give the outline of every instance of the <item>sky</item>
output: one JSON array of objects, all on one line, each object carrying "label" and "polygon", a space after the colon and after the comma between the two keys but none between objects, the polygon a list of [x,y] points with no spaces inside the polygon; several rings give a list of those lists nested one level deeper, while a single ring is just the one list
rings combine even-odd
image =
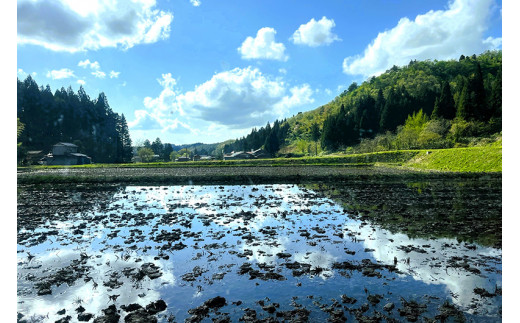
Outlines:
[{"label": "sky", "polygon": [[433,0],[429,1],[403,0],[256,1],[248,0],[112,0],[106,1],[44,0],[17,0],[17,76],[24,80],[30,73],[39,85],[50,85],[52,90],[71,86],[76,93],[81,85],[93,100],[103,91],[112,109],[126,118],[133,142],[152,141],[158,136],[163,143],[185,144],[198,142],[214,143],[247,135],[251,129],[316,108],[331,101],[353,82],[361,83],[369,77],[380,74],[394,65],[406,65],[411,60],[458,59],[461,54],[470,55],[502,48],[502,2],[498,0]]}]

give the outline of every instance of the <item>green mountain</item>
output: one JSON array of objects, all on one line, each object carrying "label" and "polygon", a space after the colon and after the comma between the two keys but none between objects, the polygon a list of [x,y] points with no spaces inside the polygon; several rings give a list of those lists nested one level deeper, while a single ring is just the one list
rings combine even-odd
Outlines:
[{"label": "green mountain", "polygon": [[[350,146],[356,146],[360,143],[388,133],[397,134],[412,116],[417,115],[422,109],[423,127],[428,125],[442,127],[436,134],[445,137],[449,131],[457,133],[457,127],[462,128],[460,136],[480,136],[501,131],[502,65],[502,51],[488,51],[480,55],[460,56],[459,60],[437,61],[412,61],[406,66],[399,67],[394,66],[381,75],[371,77],[358,86],[355,82],[332,101],[311,111],[300,113],[288,119],[275,122],[259,129],[253,128],[250,134],[224,146],[224,151],[255,149],[263,145],[266,150],[274,155],[309,150],[313,143],[320,143],[321,149],[331,152]],[[444,146],[454,145],[458,142],[452,138]]]}]

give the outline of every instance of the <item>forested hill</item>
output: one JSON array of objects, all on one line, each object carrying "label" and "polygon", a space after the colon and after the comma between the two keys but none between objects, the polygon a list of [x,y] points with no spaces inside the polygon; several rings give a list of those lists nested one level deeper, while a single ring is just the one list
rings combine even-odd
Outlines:
[{"label": "forested hill", "polygon": [[18,138],[19,145],[19,161],[24,158],[26,152],[32,150],[42,150],[46,153],[50,151],[53,145],[59,142],[69,142],[77,145],[80,152],[92,157],[92,161],[98,163],[129,162],[132,157],[132,145],[125,117],[114,112],[110,107],[104,93],[100,93],[97,99],[91,100],[82,87],[75,94],[70,86],[66,91],[63,87],[53,94],[49,86],[41,87],[29,76],[23,81],[17,80],[17,115],[23,126],[23,130]]},{"label": "forested hill", "polygon": [[480,55],[460,56],[459,60],[439,61],[411,61],[407,66],[399,67],[395,66],[378,76],[370,78],[360,85],[354,83],[331,102],[314,110],[299,114],[286,120],[276,121],[259,129],[254,128],[250,134],[225,146],[225,151],[251,149],[263,144],[270,153],[297,151],[296,146],[302,143],[320,143],[321,149],[330,151],[359,144],[362,140],[376,137],[380,134],[395,133],[406,121],[408,117],[419,113],[422,109],[421,118],[425,121],[429,120],[436,129],[428,135],[435,137],[446,137],[450,131],[459,133],[453,135],[458,138],[443,141],[442,146],[446,148],[455,145],[459,136],[478,136],[501,131],[502,85],[502,51],[489,51]]}]

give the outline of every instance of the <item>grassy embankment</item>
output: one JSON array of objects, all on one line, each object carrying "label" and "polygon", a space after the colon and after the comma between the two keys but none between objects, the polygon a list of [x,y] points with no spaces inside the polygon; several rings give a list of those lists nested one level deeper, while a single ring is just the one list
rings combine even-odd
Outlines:
[{"label": "grassy embankment", "polygon": [[424,170],[432,170],[454,172],[502,172],[502,147],[490,147],[453,148],[452,149],[426,150],[421,151],[413,158],[402,165],[404,166]]},{"label": "grassy embankment", "polygon": [[342,166],[361,167],[365,166],[394,167],[402,167],[410,169],[452,172],[502,172],[502,147],[497,145],[491,145],[483,147],[457,148],[431,150],[406,150],[344,155],[334,155],[314,157],[286,158],[280,158],[253,160],[206,161],[194,161],[178,163],[169,162],[126,164],[98,164],[71,166],[42,166],[20,167],[19,170],[40,170],[69,168],[143,168],[227,167],[232,166],[255,167],[298,166]]}]

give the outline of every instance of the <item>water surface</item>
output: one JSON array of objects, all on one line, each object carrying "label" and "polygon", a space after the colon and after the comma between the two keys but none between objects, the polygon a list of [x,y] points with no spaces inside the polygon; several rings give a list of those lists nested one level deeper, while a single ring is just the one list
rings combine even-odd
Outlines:
[{"label": "water surface", "polygon": [[[440,204],[435,212],[429,204],[433,192],[464,196],[471,193],[477,201],[496,204],[493,213],[496,222],[500,222],[501,204],[496,200],[497,186],[482,189],[475,196],[474,185],[442,185],[442,189],[432,184],[401,184],[408,195],[396,196],[385,193],[383,198],[367,197],[349,185],[315,185],[132,186],[97,189],[78,187],[71,189],[27,187],[20,189],[18,204],[18,312],[21,320],[52,322],[69,317],[71,321],[100,319],[112,305],[121,323],[128,316],[139,314],[144,318],[167,322],[227,320],[238,321],[298,319],[312,321],[377,320],[465,319],[471,321],[501,321],[501,251],[496,242],[501,240],[491,228],[486,239],[470,238],[462,231],[460,236],[447,230],[439,230],[435,220],[442,212],[456,226],[463,214],[478,214],[477,205],[466,205],[455,198],[449,203]],[[418,229],[404,219],[394,219],[396,214],[407,215],[413,208],[415,217],[424,219],[416,212],[435,213],[434,220],[424,221]],[[397,192],[394,186],[381,185],[381,189]],[[168,306],[154,311],[160,299]],[[207,301],[225,298],[225,305]],[[383,214],[394,220],[385,222]]]}]

